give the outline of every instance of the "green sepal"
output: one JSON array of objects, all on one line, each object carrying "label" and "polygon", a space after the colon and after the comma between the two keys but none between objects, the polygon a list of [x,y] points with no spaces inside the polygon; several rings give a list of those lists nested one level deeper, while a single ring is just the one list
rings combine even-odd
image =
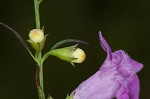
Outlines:
[{"label": "green sepal", "polygon": [[78,44],[68,47],[61,48],[53,50],[48,52],[44,55],[42,61],[43,59],[43,63],[44,62],[46,58],[50,55],[55,56],[62,60],[66,61],[72,64],[73,65],[72,61],[75,59],[73,54],[74,54],[75,51],[77,46],[79,45]]},{"label": "green sepal", "polygon": [[48,35],[47,33],[44,37],[44,39],[39,43],[40,45],[40,50],[42,50],[45,44],[46,38]]},{"label": "green sepal", "polygon": [[40,5],[43,1],[44,0],[38,0],[38,1]]},{"label": "green sepal", "polygon": [[74,95],[69,96],[68,93],[66,99],[74,99]]},{"label": "green sepal", "polygon": [[54,99],[49,95],[47,99]]},{"label": "green sepal", "polygon": [[26,41],[29,42],[33,49],[37,50],[35,51],[40,51],[40,44],[38,43],[36,43],[29,39],[29,40]]},{"label": "green sepal", "polygon": [[37,43],[34,42],[30,39],[26,41],[29,42],[33,49],[36,49],[34,50],[38,52],[42,50],[45,44],[46,38],[48,35],[48,34],[44,36],[44,38],[41,42]]}]

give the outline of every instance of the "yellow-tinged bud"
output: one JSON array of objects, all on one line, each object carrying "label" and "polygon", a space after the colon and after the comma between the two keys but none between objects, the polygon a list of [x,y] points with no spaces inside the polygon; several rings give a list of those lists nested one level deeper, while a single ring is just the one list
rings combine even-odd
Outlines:
[{"label": "yellow-tinged bud", "polygon": [[77,48],[74,53],[75,54],[73,54],[75,59],[71,62],[75,63],[81,63],[85,60],[86,56],[85,52],[81,49],[79,48]]},{"label": "yellow-tinged bud", "polygon": [[43,60],[44,60],[50,55],[56,56],[57,57],[72,64],[73,66],[75,62],[76,63],[81,63],[85,60],[86,56],[85,52],[81,49],[79,48],[77,48],[78,43],[77,45],[76,43],[76,45],[68,47],[61,48],[53,50],[50,51],[43,56]]},{"label": "yellow-tinged bud", "polygon": [[34,29],[30,31],[29,36],[29,40],[27,40],[36,51],[41,51],[43,48],[45,43],[46,37],[47,35],[44,36],[44,35],[43,31],[45,30],[38,29]]},{"label": "yellow-tinged bud", "polygon": [[29,35],[30,41],[31,39],[34,43],[38,43],[42,41],[43,41],[44,37],[44,34],[42,30],[38,29],[34,29],[30,31]]}]

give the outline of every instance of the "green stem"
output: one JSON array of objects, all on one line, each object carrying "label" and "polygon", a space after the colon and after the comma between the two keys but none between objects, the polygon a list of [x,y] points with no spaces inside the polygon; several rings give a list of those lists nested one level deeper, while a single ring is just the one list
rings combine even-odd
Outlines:
[{"label": "green stem", "polygon": [[39,75],[38,73],[39,77],[39,85],[37,86],[38,88],[39,95],[39,99],[45,99],[44,89],[43,78],[43,64],[41,52],[39,52],[38,55],[38,62],[37,62],[40,70],[39,71]]},{"label": "green stem", "polygon": [[40,20],[39,7],[39,3],[40,5],[39,0],[34,0],[34,5],[35,11],[35,15],[36,27],[38,29],[40,29]]},{"label": "green stem", "polygon": [[[39,99],[45,99],[44,89],[43,80],[43,65],[41,51],[37,53],[37,59],[38,59],[37,63],[39,67],[39,72],[38,76],[39,78],[38,77],[39,81],[39,85],[37,85],[39,95]],[[40,29],[40,17],[39,10],[39,6],[42,1],[43,0],[34,0],[35,15],[36,28],[39,29]]]}]

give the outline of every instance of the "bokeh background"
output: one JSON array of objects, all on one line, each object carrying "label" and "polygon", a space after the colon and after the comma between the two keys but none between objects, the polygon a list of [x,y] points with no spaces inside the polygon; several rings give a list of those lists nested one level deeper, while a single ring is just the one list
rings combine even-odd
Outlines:
[{"label": "bokeh background", "polygon": [[[89,77],[95,73],[103,62],[106,56],[106,54],[102,49],[99,44],[98,35],[98,31],[101,31],[113,50],[123,49],[132,57],[136,60],[144,64],[144,67],[142,71],[138,73],[140,80],[141,84],[140,99],[149,99],[150,95],[150,60],[149,56],[150,44],[150,2],[149,0],[45,0],[41,5],[40,11],[41,15],[41,23],[45,28],[45,33],[49,34],[44,50],[44,52],[48,51],[52,45],[61,40],[69,38],[73,38],[82,40],[90,43],[90,46],[82,45],[78,45],[83,49],[84,49],[87,55],[87,58],[85,62],[81,64],[76,64],[75,68],[69,64],[65,62],[54,57],[49,57],[44,65],[44,79],[45,91],[48,96],[49,92],[55,99],[65,99],[67,93],[71,93],[81,82]],[[36,64],[25,49],[14,35],[4,28],[0,27],[0,94],[0,99],[38,99],[37,91],[35,83],[35,74]],[[0,21],[8,25],[17,31],[26,41],[28,38],[28,34],[31,29],[35,28],[34,11],[33,0],[0,0]]]}]

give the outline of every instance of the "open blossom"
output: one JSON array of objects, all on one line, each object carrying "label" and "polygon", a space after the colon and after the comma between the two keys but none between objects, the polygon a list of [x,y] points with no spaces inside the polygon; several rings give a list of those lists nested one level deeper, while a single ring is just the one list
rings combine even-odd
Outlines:
[{"label": "open blossom", "polygon": [[74,99],[110,99],[114,98],[121,99],[138,99],[139,97],[139,81],[138,77],[136,73],[140,71],[142,69],[143,65],[140,63],[134,60],[126,53],[122,50],[117,50],[119,51],[112,52],[111,49],[105,39],[103,38],[101,33],[99,33],[99,35],[100,43],[102,47],[107,54],[107,56],[104,62],[98,71],[92,76],[85,81],[80,84],[72,93],[73,96],[74,94]]}]

